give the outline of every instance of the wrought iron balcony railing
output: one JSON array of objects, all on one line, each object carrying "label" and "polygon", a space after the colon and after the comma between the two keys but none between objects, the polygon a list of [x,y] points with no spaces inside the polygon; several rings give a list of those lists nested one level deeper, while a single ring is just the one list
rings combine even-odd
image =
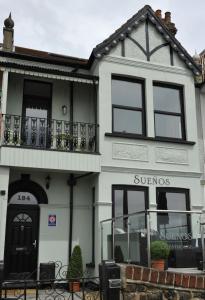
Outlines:
[{"label": "wrought iron balcony railing", "polygon": [[1,144],[6,145],[20,147],[24,147],[68,151],[92,153],[97,152],[97,134],[98,126],[97,124],[80,122],[72,122],[60,120],[31,117],[24,117],[16,115],[7,115],[1,115],[0,129],[1,137]]}]

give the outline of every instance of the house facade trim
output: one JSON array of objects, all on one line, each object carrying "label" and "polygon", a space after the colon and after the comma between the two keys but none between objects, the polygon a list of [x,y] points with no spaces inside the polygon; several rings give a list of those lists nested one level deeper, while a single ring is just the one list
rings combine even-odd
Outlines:
[{"label": "house facade trim", "polygon": [[36,76],[52,78],[51,75],[55,75],[54,79],[55,78],[61,79],[63,80],[78,81],[93,84],[97,84],[99,79],[99,77],[85,74],[75,73],[63,71],[64,70],[50,69],[44,68],[31,65],[26,65],[18,63],[9,62],[5,62],[1,61],[0,63],[0,67],[4,68],[10,71],[10,72],[19,73],[27,74],[31,75],[36,74]]}]

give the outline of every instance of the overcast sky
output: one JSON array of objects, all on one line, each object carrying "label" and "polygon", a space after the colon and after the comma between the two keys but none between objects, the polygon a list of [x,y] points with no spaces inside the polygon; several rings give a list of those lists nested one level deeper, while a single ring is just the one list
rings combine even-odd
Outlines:
[{"label": "overcast sky", "polygon": [[[172,20],[178,29],[177,38],[192,56],[196,50],[200,53],[205,47],[205,40],[204,36],[205,20],[204,14],[205,10],[205,0],[153,0],[149,1],[139,0],[5,0],[7,1],[0,0],[0,23],[3,30],[3,21],[8,15],[11,10],[12,16],[15,23],[15,36],[14,34],[15,45],[79,57],[88,58],[95,45],[101,42],[123,24],[129,18],[146,4],[149,4],[155,10],[159,8],[164,12],[171,11],[172,15]],[[2,42],[2,33],[0,39]]]}]

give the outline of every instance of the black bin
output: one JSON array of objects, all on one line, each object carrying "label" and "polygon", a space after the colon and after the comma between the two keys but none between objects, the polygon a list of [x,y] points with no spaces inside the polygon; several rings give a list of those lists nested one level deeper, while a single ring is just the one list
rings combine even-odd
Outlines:
[{"label": "black bin", "polygon": [[55,263],[51,263],[53,262],[49,263],[40,263],[40,270],[39,279],[45,281],[54,280],[55,278]]},{"label": "black bin", "polygon": [[99,266],[100,285],[100,289],[103,297],[103,300],[119,300],[120,298],[121,279],[120,278],[120,267],[113,261],[103,261]]}]

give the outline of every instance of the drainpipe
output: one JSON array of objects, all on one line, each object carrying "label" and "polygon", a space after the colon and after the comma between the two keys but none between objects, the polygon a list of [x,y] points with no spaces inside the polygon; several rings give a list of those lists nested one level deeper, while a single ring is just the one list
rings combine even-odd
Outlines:
[{"label": "drainpipe", "polygon": [[70,174],[70,178],[68,179],[67,184],[69,185],[70,189],[70,202],[69,206],[70,210],[70,218],[69,235],[69,259],[70,259],[72,252],[72,245],[73,227],[73,203],[74,187],[76,184],[78,179],[89,176],[90,175],[94,173],[92,172],[91,172],[81,175],[75,177],[73,173]]},{"label": "drainpipe", "polygon": [[70,212],[70,218],[69,235],[69,261],[72,253],[72,243],[73,227],[73,193],[74,187],[76,184],[76,179],[75,179],[73,174],[70,174],[70,178],[69,178],[68,182],[67,182],[70,188],[70,206],[69,204]]}]

